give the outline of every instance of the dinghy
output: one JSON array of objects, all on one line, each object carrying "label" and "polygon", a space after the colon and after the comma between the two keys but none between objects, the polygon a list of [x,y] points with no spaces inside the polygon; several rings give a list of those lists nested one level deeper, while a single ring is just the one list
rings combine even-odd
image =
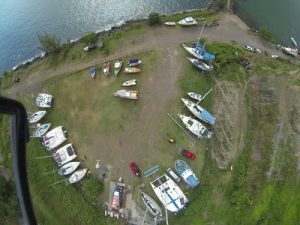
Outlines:
[{"label": "dinghy", "polygon": [[109,62],[105,62],[103,65],[103,72],[105,76],[108,76],[110,73],[110,63]]},{"label": "dinghy", "polygon": [[114,93],[114,97],[115,96],[123,98],[131,99],[136,100],[139,98],[138,91],[129,90],[121,89]]},{"label": "dinghy", "polygon": [[53,129],[44,135],[42,139],[42,145],[49,151],[57,147],[67,140],[66,136],[65,135],[65,131],[63,131],[62,126],[60,126]]},{"label": "dinghy", "polygon": [[193,92],[189,92],[186,94],[190,95],[188,96],[195,100],[200,101],[202,100],[202,96],[199,94]]},{"label": "dinghy", "polygon": [[192,17],[187,17],[183,19],[178,22],[178,24],[182,25],[183,26],[188,26],[197,25],[197,21]]},{"label": "dinghy", "polygon": [[42,119],[45,115],[47,112],[45,111],[38,111],[32,114],[28,117],[29,123],[35,123]]},{"label": "dinghy", "polygon": [[70,176],[68,180],[70,184],[71,183],[72,184],[78,182],[86,175],[87,171],[86,167],[85,169],[81,169],[76,171]]},{"label": "dinghy", "polygon": [[200,43],[199,43],[194,46],[196,47],[189,47],[184,44],[183,45],[184,49],[196,58],[202,60],[211,61],[215,59],[215,55],[208,53]]},{"label": "dinghy", "polygon": [[40,137],[44,135],[49,129],[51,127],[51,123],[45,123],[47,124],[43,124],[38,127],[34,132],[33,130],[32,137]]},{"label": "dinghy", "polygon": [[95,78],[96,74],[96,68],[95,67],[91,67],[89,70],[89,73],[91,78]]},{"label": "dinghy", "polygon": [[162,211],[159,205],[148,195],[143,192],[141,192],[141,197],[145,205],[148,209],[149,212],[154,216],[162,216]]},{"label": "dinghy", "polygon": [[116,77],[121,70],[123,64],[122,60],[117,60],[114,65],[114,73]]},{"label": "dinghy", "polygon": [[66,164],[61,167],[58,172],[59,175],[68,175],[72,173],[77,169],[81,162],[70,162]]},{"label": "dinghy", "polygon": [[127,64],[127,66],[132,67],[140,65],[142,62],[142,61],[136,58],[134,59],[130,59]]},{"label": "dinghy", "polygon": [[136,67],[125,67],[125,68],[124,72],[127,73],[137,73],[141,72],[141,69],[140,69]]},{"label": "dinghy", "polygon": [[211,71],[213,69],[213,65],[209,65],[202,61],[194,58],[191,58],[187,57],[188,60],[195,66],[200,69],[204,71]]},{"label": "dinghy", "polygon": [[35,101],[37,106],[41,108],[50,108],[52,104],[53,96],[48,94],[42,93],[40,93],[36,96]]},{"label": "dinghy", "polygon": [[186,205],[188,201],[187,197],[184,194],[174,181],[165,174],[155,179],[154,181],[150,182],[152,188],[158,198],[167,210],[173,213],[176,213],[185,208]]},{"label": "dinghy", "polygon": [[163,23],[167,26],[176,26],[176,22],[173,22],[170,21]]},{"label": "dinghy", "polygon": [[133,80],[129,80],[123,83],[122,86],[128,87],[129,86],[135,86],[137,84],[137,80],[135,79],[131,79]]},{"label": "dinghy", "polygon": [[296,48],[292,49],[294,48],[284,47],[283,46],[282,50],[284,53],[295,57],[298,55],[298,49]]},{"label": "dinghy", "polygon": [[177,172],[188,185],[192,188],[193,188],[200,184],[200,182],[198,178],[197,178],[195,174],[192,170],[191,168],[185,161],[181,160],[175,160],[175,168]]},{"label": "dinghy", "polygon": [[72,144],[68,144],[60,148],[52,154],[53,157],[56,163],[60,166],[61,166],[71,161],[77,157],[77,156],[73,147]]},{"label": "dinghy", "polygon": [[181,98],[183,102],[186,106],[194,115],[195,116],[203,121],[212,125],[214,125],[216,120],[216,118],[212,116],[209,112],[200,106],[193,102],[184,98]]},{"label": "dinghy", "polygon": [[118,185],[117,185],[113,193],[112,200],[112,209],[117,211],[121,209],[122,205],[123,193],[123,187]]},{"label": "dinghy", "polygon": [[180,114],[178,114],[178,115],[184,124],[186,128],[194,134],[199,138],[211,138],[212,134],[203,124],[196,120],[190,117]]},{"label": "dinghy", "polygon": [[290,38],[295,47],[298,47],[298,45],[294,37],[292,37]]}]

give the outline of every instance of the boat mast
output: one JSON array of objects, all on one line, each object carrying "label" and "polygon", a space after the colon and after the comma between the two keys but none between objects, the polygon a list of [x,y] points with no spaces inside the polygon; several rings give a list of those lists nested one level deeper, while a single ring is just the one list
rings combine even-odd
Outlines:
[{"label": "boat mast", "polygon": [[202,36],[202,33],[206,24],[206,21],[204,21],[204,23],[201,29],[199,37],[197,42],[197,46],[199,44],[201,36]]},{"label": "boat mast", "polygon": [[204,99],[212,90],[211,88],[196,104],[196,105],[200,105],[199,104],[203,99],[204,101]]}]

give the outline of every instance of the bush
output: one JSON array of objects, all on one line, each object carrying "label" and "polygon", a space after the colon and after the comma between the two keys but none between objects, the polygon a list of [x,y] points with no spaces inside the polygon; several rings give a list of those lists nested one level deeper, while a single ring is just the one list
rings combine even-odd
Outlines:
[{"label": "bush", "polygon": [[259,36],[265,39],[266,40],[274,43],[275,41],[270,31],[265,27],[260,27],[259,31],[258,32]]},{"label": "bush", "polygon": [[90,178],[85,181],[83,185],[83,189],[85,193],[90,199],[94,199],[98,197],[103,190],[103,183],[99,181],[97,177],[91,176]]},{"label": "bush", "polygon": [[224,9],[225,8],[227,4],[227,0],[217,0],[217,5],[221,8],[219,9]]},{"label": "bush", "polygon": [[84,36],[81,38],[81,42],[85,43],[86,44],[93,44],[97,42],[98,38],[96,33],[88,33],[88,34]]},{"label": "bush", "polygon": [[48,52],[46,53],[53,54],[58,53],[61,49],[62,46],[61,45],[60,39],[54,35],[52,35],[45,33],[47,34],[42,35],[38,34],[38,37],[40,44],[39,48],[43,51]]},{"label": "bush", "polygon": [[158,13],[152,12],[154,13],[150,13],[148,17],[148,23],[150,26],[159,25],[162,23],[160,17]]}]

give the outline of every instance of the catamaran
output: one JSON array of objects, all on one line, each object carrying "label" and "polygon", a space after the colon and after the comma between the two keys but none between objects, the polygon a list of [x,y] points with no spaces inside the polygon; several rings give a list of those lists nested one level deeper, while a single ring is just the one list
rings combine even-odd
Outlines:
[{"label": "catamaran", "polygon": [[192,113],[195,116],[203,121],[212,125],[214,125],[216,121],[216,118],[213,116],[206,110],[200,106],[193,102],[184,98],[181,98],[183,102],[186,106]]},{"label": "catamaran", "polygon": [[48,94],[42,93],[40,93],[36,96],[35,101],[37,106],[41,108],[50,108],[52,104],[53,96]]},{"label": "catamaran", "polygon": [[200,184],[200,182],[199,180],[194,173],[191,168],[185,161],[181,160],[175,160],[175,168],[177,172],[188,185],[193,188]]},{"label": "catamaran", "polygon": [[150,196],[143,192],[141,192],[141,197],[145,205],[148,209],[149,212],[154,216],[162,216],[162,211],[160,207]]},{"label": "catamaran", "polygon": [[58,126],[47,133],[43,136],[42,141],[42,145],[49,151],[57,147],[67,140],[67,138],[65,135],[65,131],[63,131],[62,126]]},{"label": "catamaran", "polygon": [[181,190],[171,178],[170,178],[165,174],[155,179],[154,181],[150,182],[151,186],[158,198],[164,206],[165,208],[171,212],[176,213],[185,208],[186,203],[187,204],[188,200],[187,198]]},{"label": "catamaran", "polygon": [[212,134],[203,124],[196,120],[188,116],[186,116],[182,114],[178,114],[178,115],[188,130],[189,130],[199,138],[211,138]]}]

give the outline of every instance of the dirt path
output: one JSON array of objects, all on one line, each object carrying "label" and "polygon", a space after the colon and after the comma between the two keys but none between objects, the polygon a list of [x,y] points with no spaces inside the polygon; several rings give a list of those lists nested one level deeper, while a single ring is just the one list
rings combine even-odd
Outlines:
[{"label": "dirt path", "polygon": [[[173,28],[161,26],[161,27],[146,30],[142,40],[130,46],[121,47],[117,53],[113,54],[106,58],[98,58],[88,62],[76,62],[69,64],[64,64],[54,68],[30,74],[28,74],[20,83],[14,84],[9,90],[2,90],[2,94],[11,98],[16,92],[27,92],[39,89],[41,83],[47,80],[60,75],[68,73],[72,73],[89,67],[107,60],[112,60],[116,58],[138,53],[144,51],[155,48],[158,49],[165,49],[176,46],[183,42],[195,40],[198,36],[200,31],[200,27],[180,28],[182,27]],[[267,52],[270,54],[276,54],[282,56],[282,53],[273,48],[271,44],[254,35],[249,33],[247,25],[236,16],[225,12],[221,17],[219,23],[221,25],[214,27],[208,27],[205,29],[204,36],[210,41],[221,41],[230,43],[233,39],[241,45],[248,44]]]}]

